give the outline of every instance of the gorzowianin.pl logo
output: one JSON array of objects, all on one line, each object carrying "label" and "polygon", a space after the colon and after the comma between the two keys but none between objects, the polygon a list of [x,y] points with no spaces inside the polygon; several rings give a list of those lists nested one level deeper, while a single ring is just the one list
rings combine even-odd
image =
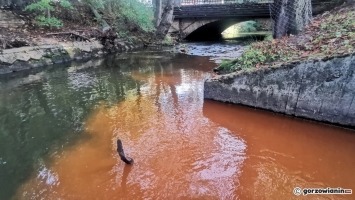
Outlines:
[{"label": "gorzowianin.pl logo", "polygon": [[330,194],[335,195],[340,194],[344,195],[345,194],[352,194],[352,189],[346,189],[338,187],[339,188],[329,188],[331,187],[323,188],[303,188],[303,189],[299,187],[295,187],[293,191],[294,195],[298,196],[303,195],[320,194]]}]

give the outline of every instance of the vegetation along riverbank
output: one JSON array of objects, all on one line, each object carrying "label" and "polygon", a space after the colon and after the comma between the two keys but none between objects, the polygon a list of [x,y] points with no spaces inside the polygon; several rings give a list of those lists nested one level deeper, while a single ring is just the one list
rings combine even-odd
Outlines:
[{"label": "vegetation along riverbank", "polygon": [[[109,1],[103,0],[67,1],[69,0],[55,1],[49,0],[27,1],[14,0],[10,1],[0,1],[0,74],[4,74],[33,68],[75,60],[87,59],[97,57],[114,52],[121,52],[144,47],[153,44],[162,44],[166,33],[167,33],[164,17],[168,11],[165,9],[158,14],[154,15],[153,8],[144,2],[136,0]],[[159,7],[169,6],[164,4]]]}]

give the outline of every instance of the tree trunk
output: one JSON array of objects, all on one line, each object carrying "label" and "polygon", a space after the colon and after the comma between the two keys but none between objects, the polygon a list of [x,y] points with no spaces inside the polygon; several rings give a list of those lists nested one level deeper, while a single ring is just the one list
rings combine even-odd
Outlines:
[{"label": "tree trunk", "polygon": [[271,12],[271,16],[274,22],[274,30],[273,34],[274,38],[279,38],[284,36],[288,34],[293,34],[295,35],[301,32],[307,24],[311,21],[312,17],[312,9],[311,0],[275,0],[271,7],[270,6]]},{"label": "tree trunk", "polygon": [[158,38],[162,39],[165,37],[169,30],[173,22],[173,16],[174,0],[167,0],[167,2],[164,8],[162,15],[161,20],[158,27],[157,28],[156,34]]},{"label": "tree trunk", "polygon": [[92,11],[95,16],[96,19],[100,22],[102,27],[102,31],[105,32],[111,29],[110,25],[105,21],[107,20],[104,20],[97,10],[91,5],[90,6],[90,7]]},{"label": "tree trunk", "polygon": [[294,35],[298,34],[303,31],[304,28],[311,22],[312,18],[312,5],[311,0],[292,0],[293,10],[291,18],[291,24],[292,22],[290,29],[290,34],[294,34]]},{"label": "tree trunk", "polygon": [[47,9],[47,17],[48,19],[51,18],[50,9]]},{"label": "tree trunk", "polygon": [[289,17],[290,16],[286,15],[287,9],[287,5],[288,1],[286,0],[275,0],[273,4],[271,6],[270,4],[271,16],[274,23],[273,34],[274,39],[275,38],[279,38],[287,34],[287,28],[289,25]]},{"label": "tree trunk", "polygon": [[162,15],[162,0],[154,0],[154,5],[155,11],[154,15],[155,21],[155,26],[158,27],[160,23]]}]

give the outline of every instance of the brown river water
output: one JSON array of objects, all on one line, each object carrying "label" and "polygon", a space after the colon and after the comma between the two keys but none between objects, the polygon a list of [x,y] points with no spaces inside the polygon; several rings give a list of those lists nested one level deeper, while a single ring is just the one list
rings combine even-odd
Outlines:
[{"label": "brown river water", "polygon": [[[157,61],[161,58],[159,53],[152,55],[139,54],[129,59],[134,63],[148,58],[154,60],[154,70],[146,71],[134,68],[124,73],[139,83],[139,87],[127,90],[122,100],[107,105],[104,99],[99,101],[85,119],[83,132],[73,144],[51,151],[46,158],[17,189],[14,199],[128,199],[223,199],[227,200],[244,199],[355,199],[355,195],[320,195],[294,196],[293,191],[294,187],[307,188],[317,188],[336,187],[355,189],[355,132],[350,130],[246,107],[204,100],[203,95],[203,85],[206,78],[212,76],[211,71],[215,64],[207,58],[181,55],[167,60],[162,63]],[[123,163],[119,158],[116,151],[116,138],[122,139],[126,154],[133,158],[135,163],[130,166]],[[79,73],[73,69],[70,73]]]}]

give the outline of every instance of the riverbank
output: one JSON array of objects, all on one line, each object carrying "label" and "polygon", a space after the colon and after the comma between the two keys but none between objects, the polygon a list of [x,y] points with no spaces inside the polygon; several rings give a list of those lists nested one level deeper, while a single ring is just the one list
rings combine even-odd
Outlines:
[{"label": "riverbank", "polygon": [[141,30],[137,28],[132,29],[133,24],[129,22],[120,26],[123,30],[117,30],[117,27],[111,27],[107,30],[103,30],[99,21],[95,17],[92,11],[87,5],[80,3],[76,3],[71,10],[60,9],[55,11],[55,15],[60,17],[65,25],[58,27],[52,27],[40,26],[33,13],[25,11],[24,7],[0,7],[0,74],[6,74],[54,64],[62,63],[74,60],[83,60],[91,58],[95,58],[112,53],[119,53],[141,48],[152,38],[152,34]]},{"label": "riverbank", "polygon": [[238,58],[229,62],[222,63],[216,70],[223,74],[206,81],[204,91],[205,99],[210,99],[260,108],[295,116],[347,126],[355,127],[355,71],[355,48],[355,37],[354,33],[355,27],[355,5],[337,8],[330,12],[325,13],[315,19],[302,34],[271,41],[255,43]]}]

